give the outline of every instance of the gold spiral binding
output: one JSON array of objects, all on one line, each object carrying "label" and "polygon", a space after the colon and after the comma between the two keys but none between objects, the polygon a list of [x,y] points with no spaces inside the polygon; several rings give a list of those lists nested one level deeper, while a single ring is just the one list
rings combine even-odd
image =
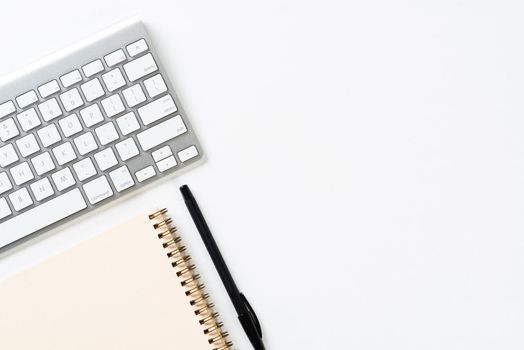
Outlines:
[{"label": "gold spiral binding", "polygon": [[229,341],[226,341],[224,345],[223,345],[219,347],[213,349],[215,350],[226,350],[230,349],[233,345],[233,343]]},{"label": "gold spiral binding", "polygon": [[176,233],[177,229],[175,228],[169,228],[171,229],[167,229],[159,234],[158,233],[158,238],[162,239],[170,234],[172,234]]},{"label": "gold spiral binding", "polygon": [[203,325],[209,322],[211,319],[216,318],[218,317],[218,313],[214,312],[216,313],[212,313],[204,318],[200,319],[199,322],[202,326]]},{"label": "gold spiral binding", "polygon": [[182,281],[181,280],[181,285],[184,287],[192,285],[194,282],[195,284],[197,280],[200,279],[200,275],[198,274],[194,274],[188,278]]},{"label": "gold spiral binding", "polygon": [[190,304],[193,306],[209,298],[209,294],[205,293],[207,294],[201,294],[198,298],[191,300]]},{"label": "gold spiral binding", "polygon": [[157,236],[162,242],[162,247],[169,250],[167,256],[176,272],[177,277],[179,277],[181,286],[186,288],[185,294],[189,299],[189,303],[194,309],[195,315],[199,317],[199,324],[203,327],[202,331],[208,338],[208,343],[213,346],[213,350],[231,350],[234,344],[227,340],[228,332],[222,330],[224,324],[218,321],[219,314],[213,311],[214,304],[208,301],[209,295],[204,292],[205,286],[203,283],[199,283],[200,275],[195,273],[196,266],[189,263],[191,256],[186,254],[186,247],[181,244],[181,238],[174,234],[178,231],[172,224],[172,219],[167,217],[167,209],[161,209],[149,215],[149,219],[153,221],[153,226],[158,232]]},{"label": "gold spiral binding", "polygon": [[223,323],[222,322],[218,322],[218,323],[208,328],[204,329],[204,333],[207,334],[208,334],[214,331],[219,329],[219,328],[223,327]]},{"label": "gold spiral binding", "polygon": [[180,277],[192,271],[193,269],[194,271],[196,267],[195,265],[191,265],[181,270],[176,273],[178,277]]},{"label": "gold spiral binding", "polygon": [[158,217],[166,214],[167,213],[167,209],[165,208],[160,210],[159,210],[149,215],[149,219],[152,220]]},{"label": "gold spiral binding", "polygon": [[194,311],[195,315],[197,316],[201,314],[207,310],[210,309],[214,308],[215,305],[212,303],[208,303],[210,304],[205,304],[200,308]]},{"label": "gold spiral binding", "polygon": [[[172,261],[171,265],[173,266],[171,267],[175,267],[183,265],[183,264],[189,262],[187,261],[191,260],[191,256],[182,256],[182,257],[177,259],[177,260]],[[184,283],[183,286],[185,285]]]},{"label": "gold spiral binding", "polygon": [[170,227],[168,226],[172,223],[172,219],[168,218],[168,219],[161,221],[158,222],[154,224],[154,228],[157,229],[163,227]]},{"label": "gold spiral binding", "polygon": [[182,247],[178,247],[167,253],[168,258],[170,258],[178,255],[182,253],[186,250],[186,247],[184,246],[180,246]]},{"label": "gold spiral binding", "polygon": [[196,286],[190,289],[185,292],[186,296],[190,296],[195,293],[204,288],[204,284],[201,283]]}]

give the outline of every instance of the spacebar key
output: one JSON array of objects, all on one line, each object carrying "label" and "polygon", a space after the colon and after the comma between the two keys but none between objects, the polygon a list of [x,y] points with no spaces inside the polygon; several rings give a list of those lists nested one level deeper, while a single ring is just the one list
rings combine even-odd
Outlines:
[{"label": "spacebar key", "polygon": [[0,248],[5,246],[17,240],[59,221],[86,208],[86,203],[79,189],[74,189],[67,193],[53,199],[0,224]]}]

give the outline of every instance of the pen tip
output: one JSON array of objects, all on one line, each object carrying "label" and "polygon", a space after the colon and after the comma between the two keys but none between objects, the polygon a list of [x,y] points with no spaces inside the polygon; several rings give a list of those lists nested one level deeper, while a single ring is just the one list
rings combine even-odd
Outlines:
[{"label": "pen tip", "polygon": [[180,189],[181,193],[184,199],[184,200],[188,200],[191,196],[191,192],[188,186],[186,185],[184,185],[180,187]]}]

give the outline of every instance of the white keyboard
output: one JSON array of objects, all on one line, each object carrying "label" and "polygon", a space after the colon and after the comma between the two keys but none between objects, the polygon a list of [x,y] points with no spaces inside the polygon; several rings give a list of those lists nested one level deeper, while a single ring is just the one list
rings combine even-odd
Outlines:
[{"label": "white keyboard", "polygon": [[53,227],[76,216],[81,215],[167,174],[180,170],[202,157],[202,150],[168,79],[143,25],[139,20],[131,20],[120,24],[64,50],[9,79],[0,86],[0,248],[33,234]]}]

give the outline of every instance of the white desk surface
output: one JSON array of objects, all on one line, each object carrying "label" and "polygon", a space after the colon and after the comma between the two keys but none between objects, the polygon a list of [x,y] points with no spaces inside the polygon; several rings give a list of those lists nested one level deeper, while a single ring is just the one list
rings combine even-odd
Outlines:
[{"label": "white desk surface", "polygon": [[177,187],[185,182],[191,185],[238,283],[261,317],[267,349],[522,349],[524,320],[524,87],[523,4],[516,1],[397,1],[182,1],[136,0],[72,2],[71,1],[8,1],[3,4],[0,25],[2,53],[1,76],[130,15],[139,14],[147,24],[162,59],[208,154],[208,162],[180,177],[175,177],[65,227],[44,235],[0,259],[0,277],[8,275],[152,206],[170,206],[199,265],[239,350],[250,348],[181,200]]}]

